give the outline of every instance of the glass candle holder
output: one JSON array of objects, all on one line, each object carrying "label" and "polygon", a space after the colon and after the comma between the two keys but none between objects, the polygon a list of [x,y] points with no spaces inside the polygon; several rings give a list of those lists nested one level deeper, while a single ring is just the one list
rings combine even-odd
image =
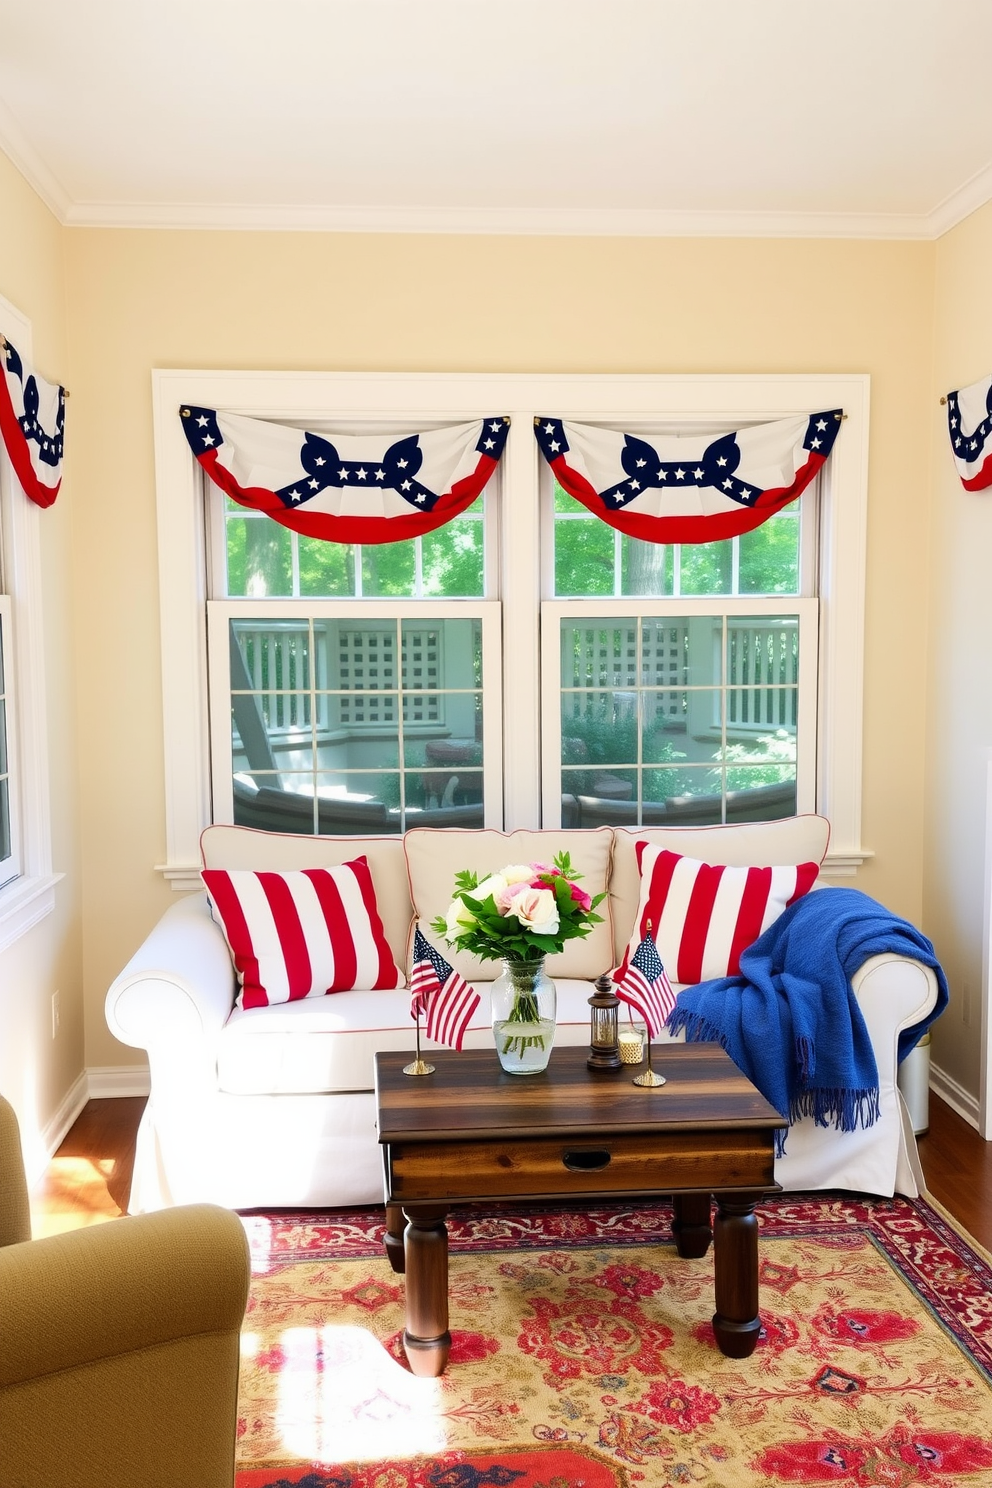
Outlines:
[{"label": "glass candle holder", "polygon": [[618,1042],[621,1061],[625,1064],[634,1065],[640,1064],[644,1057],[644,1042],[646,1034],[646,1026],[638,1022],[620,1025],[618,1032]]}]

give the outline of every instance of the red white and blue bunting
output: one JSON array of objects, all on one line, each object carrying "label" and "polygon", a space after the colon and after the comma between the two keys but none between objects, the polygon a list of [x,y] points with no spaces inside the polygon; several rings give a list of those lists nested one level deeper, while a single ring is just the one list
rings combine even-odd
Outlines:
[{"label": "red white and blue bunting", "polygon": [[992,485],[992,376],[962,389],[948,393],[946,398],[949,435],[955,464],[964,488],[970,491],[983,489]]},{"label": "red white and blue bunting", "polygon": [[602,520],[629,536],[655,543],[700,543],[726,539],[754,529],[800,495],[829,456],[843,416],[842,410],[832,410],[775,421],[717,435],[632,434],[596,425],[568,422],[552,417],[535,419],[535,432],[540,448],[561,486]]},{"label": "red white and blue bunting", "polygon": [[29,498],[43,508],[51,506],[60,489],[64,441],[65,391],[61,386],[49,383],[25,366],[18,352],[6,338],[0,337],[3,371],[0,381],[0,433],[18,481]]},{"label": "red white and blue bunting", "polygon": [[505,445],[510,420],[499,416],[403,436],[319,434],[253,418],[185,404],[180,410],[184,432],[195,457],[210,479],[235,500],[307,536],[343,543],[381,544],[417,537],[442,526],[469,507],[491,478]]}]

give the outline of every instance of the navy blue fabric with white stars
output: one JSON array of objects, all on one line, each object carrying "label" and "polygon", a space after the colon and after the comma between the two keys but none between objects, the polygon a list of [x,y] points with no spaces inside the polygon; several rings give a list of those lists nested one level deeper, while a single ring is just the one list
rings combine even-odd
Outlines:
[{"label": "navy blue fabric with white stars", "polygon": [[[696,460],[663,461],[652,444],[631,434],[625,434],[620,463],[625,474],[623,479],[598,492],[607,510],[621,510],[649,489],[712,488],[741,506],[752,507],[764,493],[763,488],[735,477],[742,457],[735,432],[730,432],[714,439]],[[826,458],[830,453],[840,425],[841,409],[811,414],[802,447],[810,453]],[[550,464],[568,453],[569,447],[563,421],[553,418],[535,420],[535,434],[542,452]]]},{"label": "navy blue fabric with white stars", "polygon": [[36,445],[38,460],[55,470],[63,460],[64,444],[65,400],[64,390],[60,388],[56,426],[53,431],[46,430],[39,420],[39,393],[35,377],[31,373],[25,377],[23,363],[15,348],[7,341],[4,350],[7,370],[21,383],[24,411],[18,418],[18,423],[27,441]]},{"label": "navy blue fabric with white stars", "polygon": [[[341,458],[331,438],[305,431],[299,458],[303,473],[300,478],[273,492],[286,508],[298,509],[329,488],[348,488],[360,490],[387,489],[394,491],[418,511],[431,512],[443,493],[432,490],[417,479],[423,460],[418,434],[404,436],[389,445],[378,460],[350,460]],[[186,404],[182,410],[182,426],[195,457],[222,446],[223,439],[214,410]],[[509,429],[508,420],[498,417],[485,420],[476,447],[477,452],[495,460],[501,456]]]},{"label": "navy blue fabric with white stars", "polygon": [[986,417],[968,434],[961,428],[961,416],[957,390],[947,394],[947,410],[949,433],[955,455],[958,460],[971,464],[981,460],[986,453],[986,448],[992,432],[992,381],[990,381],[986,399]]}]

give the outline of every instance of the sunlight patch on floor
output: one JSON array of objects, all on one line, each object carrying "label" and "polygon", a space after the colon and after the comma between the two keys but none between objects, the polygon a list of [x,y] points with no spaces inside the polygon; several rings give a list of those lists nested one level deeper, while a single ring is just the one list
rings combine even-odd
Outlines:
[{"label": "sunlight patch on floor", "polygon": [[446,1447],[446,1434],[440,1412],[441,1381],[415,1377],[399,1364],[367,1330],[355,1326],[295,1327],[284,1331],[266,1359],[261,1355],[258,1335],[244,1334],[242,1347],[245,1356],[278,1371],[276,1419],[285,1449],[298,1458],[324,1462],[391,1459],[434,1453]]}]

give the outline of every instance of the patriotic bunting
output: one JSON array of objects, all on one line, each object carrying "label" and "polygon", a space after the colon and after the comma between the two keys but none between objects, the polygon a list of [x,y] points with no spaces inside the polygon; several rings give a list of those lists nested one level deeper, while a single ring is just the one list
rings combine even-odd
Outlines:
[{"label": "patriotic bunting", "polygon": [[17,478],[27,496],[42,508],[51,507],[60,489],[65,417],[65,391],[61,386],[50,384],[26,367],[17,351],[9,341],[0,335],[0,350],[3,362],[3,375],[0,379],[0,433]]},{"label": "patriotic bunting", "polygon": [[649,1038],[655,1038],[661,1031],[667,1018],[675,1006],[676,997],[651,935],[646,933],[623,972],[618,972],[615,984],[616,995],[644,1018]]},{"label": "patriotic bunting", "polygon": [[754,529],[800,495],[829,456],[843,416],[841,410],[829,410],[714,435],[636,435],[596,425],[567,422],[551,417],[535,419],[535,434],[541,450],[562,487],[606,523],[629,536],[651,542],[701,543],[725,539]]},{"label": "patriotic bunting", "polygon": [[338,542],[378,544],[409,539],[435,530],[463,512],[486,486],[503,452],[510,420],[500,416],[399,437],[392,435],[324,435],[262,420],[185,404],[180,410],[184,433],[201,468],[228,496],[309,537]]},{"label": "patriotic bunting", "polygon": [[418,928],[415,932],[411,978],[411,1017],[425,1015],[428,1038],[460,1051],[470,1021],[480,1002],[479,996],[429,943]]},{"label": "patriotic bunting", "polygon": [[955,464],[964,488],[971,491],[983,489],[992,485],[992,376],[960,390],[949,392],[946,399],[949,435]]}]

